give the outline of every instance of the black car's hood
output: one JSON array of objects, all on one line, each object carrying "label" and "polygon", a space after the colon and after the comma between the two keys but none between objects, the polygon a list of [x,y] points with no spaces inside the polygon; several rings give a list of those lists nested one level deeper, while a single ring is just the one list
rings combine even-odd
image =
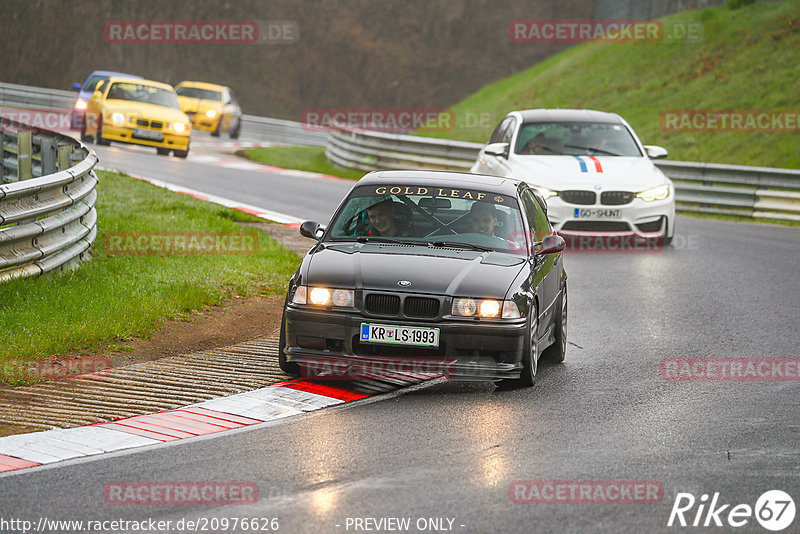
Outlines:
[{"label": "black car's hood", "polygon": [[[333,287],[397,291],[431,294],[503,298],[515,278],[526,261],[526,257],[503,253],[429,247],[424,245],[370,244],[333,245],[313,252],[306,258],[303,284]],[[409,281],[410,285],[402,286],[397,283],[402,280]]]}]

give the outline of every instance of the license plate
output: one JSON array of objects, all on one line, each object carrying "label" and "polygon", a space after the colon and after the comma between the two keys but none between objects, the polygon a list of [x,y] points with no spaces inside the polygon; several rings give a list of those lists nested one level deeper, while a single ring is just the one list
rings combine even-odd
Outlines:
[{"label": "license plate", "polygon": [[420,346],[439,347],[439,328],[412,327],[378,324],[361,323],[361,334],[360,338],[362,342],[395,344]]},{"label": "license plate", "polygon": [[158,131],[139,129],[138,128],[134,130],[134,137],[142,138],[144,139],[160,141],[163,140],[163,133]]},{"label": "license plate", "polygon": [[607,219],[621,219],[621,210],[617,209],[587,209],[574,208],[574,218],[584,218]]}]

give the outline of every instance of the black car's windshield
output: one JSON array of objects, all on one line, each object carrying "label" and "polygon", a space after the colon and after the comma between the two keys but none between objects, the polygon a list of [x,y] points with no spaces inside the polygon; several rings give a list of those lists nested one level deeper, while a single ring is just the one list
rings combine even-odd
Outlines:
[{"label": "black car's windshield", "polygon": [[180,109],[175,93],[169,90],[144,84],[140,84],[129,82],[115,82],[111,86],[107,95],[107,99],[125,100],[129,101],[146,103],[168,107],[176,109]]},{"label": "black car's windshield", "polygon": [[175,92],[180,96],[199,99],[217,101],[222,101],[222,96],[221,92],[212,90],[192,87],[178,87]]},{"label": "black car's windshield", "polygon": [[619,156],[632,157],[639,157],[643,155],[628,129],[623,124],[594,122],[532,122],[521,125],[514,152],[521,155]]},{"label": "black car's windshield", "polygon": [[331,223],[326,237],[327,241],[351,241],[423,245],[483,251],[515,252],[525,248],[524,227],[518,203],[514,197],[461,186],[444,188],[439,186],[401,185],[364,186],[354,189]]}]

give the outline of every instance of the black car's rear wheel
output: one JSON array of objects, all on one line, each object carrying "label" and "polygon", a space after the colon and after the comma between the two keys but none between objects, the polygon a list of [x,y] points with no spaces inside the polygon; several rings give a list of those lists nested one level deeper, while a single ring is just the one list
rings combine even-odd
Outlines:
[{"label": "black car's rear wheel", "polygon": [[285,315],[286,314],[282,314],[279,339],[278,354],[278,361],[280,369],[286,373],[295,376],[300,376],[300,368],[298,364],[293,362],[288,362],[285,355],[284,350],[286,346]]},{"label": "black car's rear wheel", "polygon": [[567,328],[568,310],[567,287],[565,282],[562,289],[562,295],[560,301],[560,306],[554,322],[555,334],[555,339],[553,344],[542,352],[542,357],[548,361],[554,363],[559,363],[564,362],[567,345]]}]

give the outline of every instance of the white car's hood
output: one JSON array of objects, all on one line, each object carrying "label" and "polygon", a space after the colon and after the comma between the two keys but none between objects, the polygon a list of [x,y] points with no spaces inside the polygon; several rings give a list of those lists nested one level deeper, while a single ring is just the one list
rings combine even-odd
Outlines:
[{"label": "white car's hood", "polygon": [[533,185],[539,185],[555,190],[580,189],[640,191],[666,183],[668,179],[647,157],[637,157],[597,156],[593,158],[586,156],[568,156],[514,155],[508,164],[511,169],[511,176],[524,180]]}]

